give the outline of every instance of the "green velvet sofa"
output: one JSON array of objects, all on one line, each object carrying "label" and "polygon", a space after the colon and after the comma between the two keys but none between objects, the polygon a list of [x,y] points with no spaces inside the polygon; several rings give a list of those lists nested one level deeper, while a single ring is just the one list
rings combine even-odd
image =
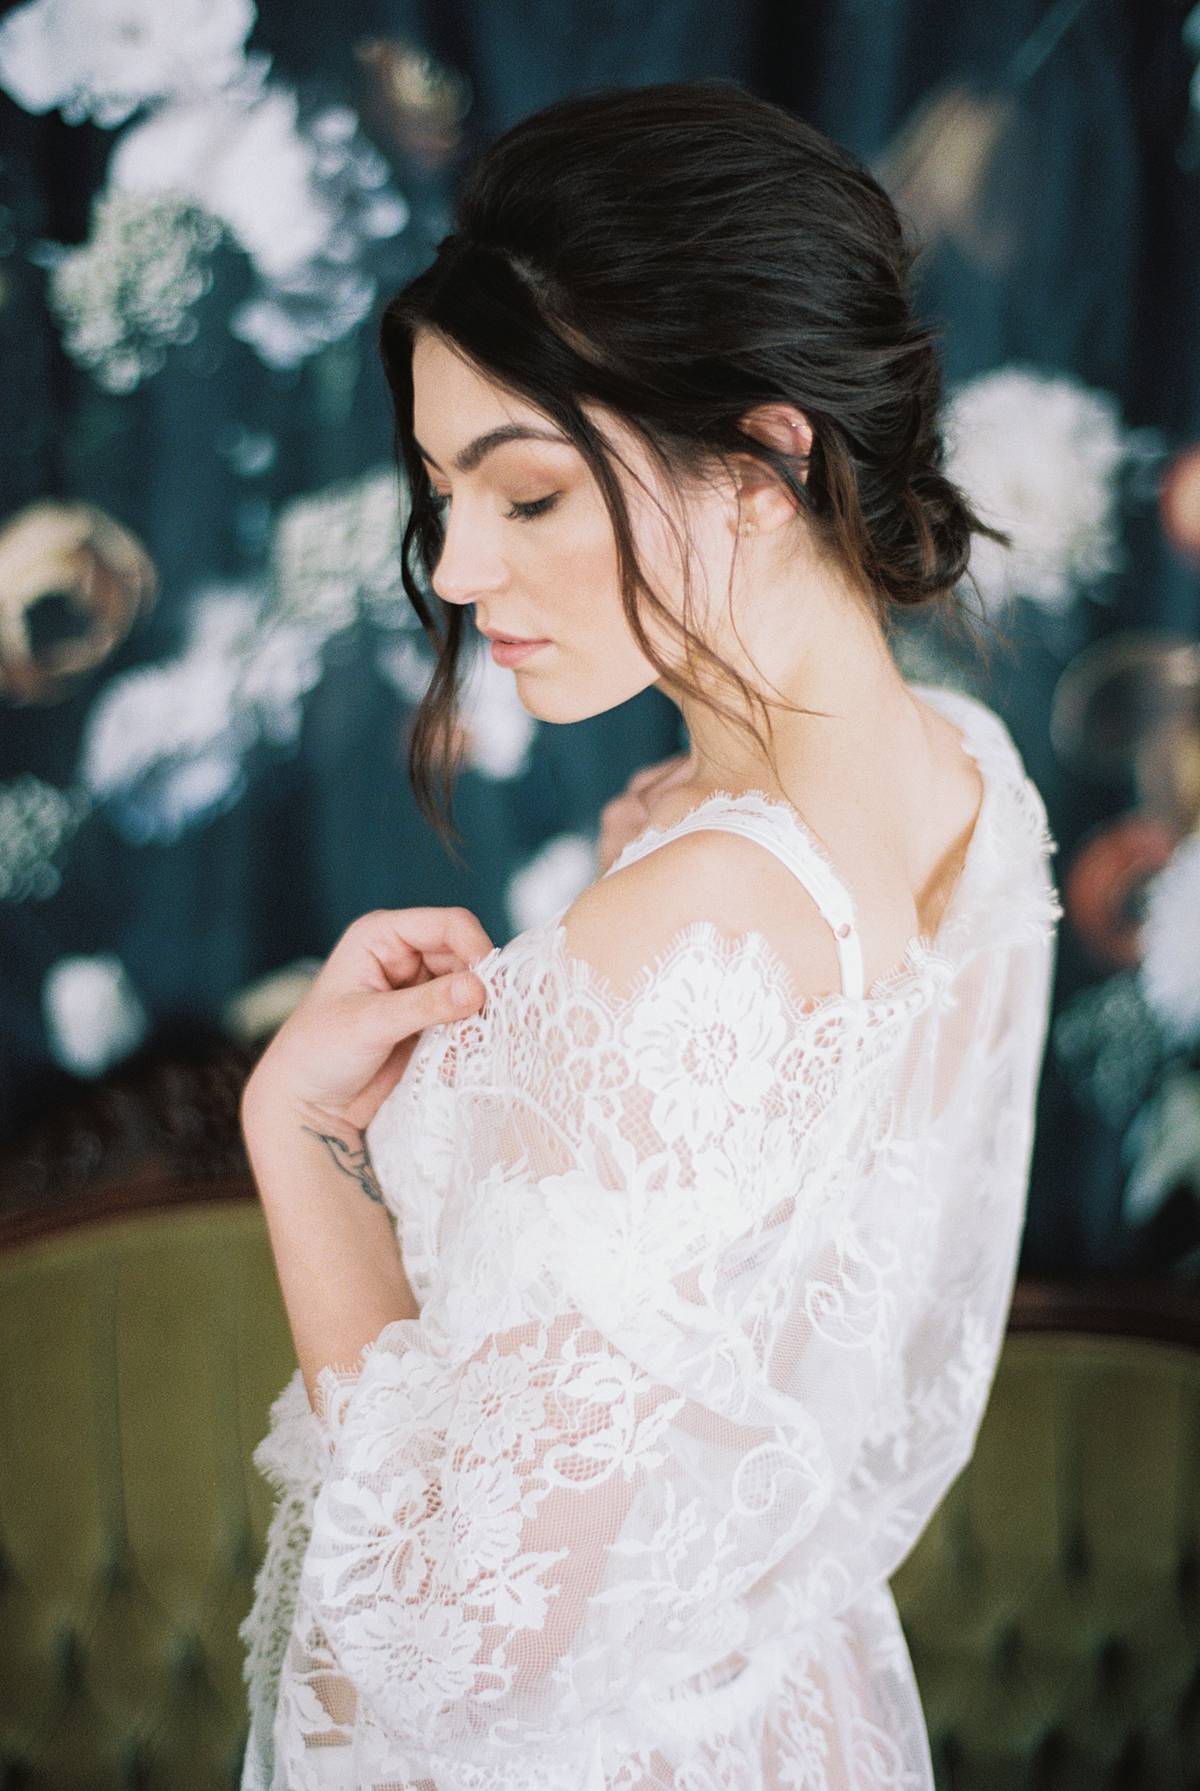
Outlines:
[{"label": "green velvet sofa", "polygon": [[[213,1175],[194,1185],[153,1174],[49,1209],[0,1212],[0,1786],[15,1791],[209,1791],[236,1786],[246,1726],[238,1625],[248,1606],[271,1506],[250,1454],[295,1363],[261,1213],[245,1174]],[[976,1453],[893,1581],[922,1691],[941,1791],[1196,1791],[1200,1772],[1200,1297],[1155,1284],[1059,1287],[1021,1282]]]}]

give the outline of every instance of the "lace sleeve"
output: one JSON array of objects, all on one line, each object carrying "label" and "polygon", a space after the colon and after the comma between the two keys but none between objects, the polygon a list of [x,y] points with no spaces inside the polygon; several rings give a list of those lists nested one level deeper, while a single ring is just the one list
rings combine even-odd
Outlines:
[{"label": "lace sleeve", "polygon": [[327,1724],[329,1675],[341,1674],[359,1723],[386,1737],[407,1770],[526,1753],[548,1771],[557,1750],[579,1749],[589,1722],[611,1719],[748,1641],[746,1593],[810,1533],[848,1474],[887,1374],[894,1300],[850,1227],[834,1238],[829,1219],[850,1171],[846,1125],[862,1126],[861,1100],[838,1098],[872,1050],[856,1008],[798,1013],[760,935],[729,942],[703,925],[687,929],[668,962],[619,1009],[560,955],[493,990],[475,1058],[458,1028],[457,1143],[439,1233],[440,1271],[419,1318],[387,1325],[352,1372],[323,1372],[316,1407],[330,1456],[302,1574],[301,1658],[327,1695],[307,1713]]}]

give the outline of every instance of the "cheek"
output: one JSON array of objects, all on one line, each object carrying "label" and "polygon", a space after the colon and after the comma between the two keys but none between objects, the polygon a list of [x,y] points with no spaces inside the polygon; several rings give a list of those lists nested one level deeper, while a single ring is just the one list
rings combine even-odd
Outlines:
[{"label": "cheek", "polygon": [[544,599],[540,607],[549,625],[557,618],[568,624],[570,634],[577,639],[592,634],[611,635],[614,615],[623,614],[620,600],[616,548],[609,517],[601,502],[587,503],[576,497],[560,522],[549,522],[540,537],[536,523],[530,527],[526,568],[531,581]]},{"label": "cheek", "polygon": [[[706,625],[714,591],[723,588],[720,554],[720,515],[699,501],[689,501],[682,514],[672,497],[664,497],[660,506],[647,501],[635,518],[635,539],[641,563],[661,603],[681,625],[686,619],[694,628]],[[679,653],[677,633],[656,616],[646,618],[652,636],[673,657]],[[689,594],[690,606],[685,606],[685,591]]]},{"label": "cheek", "polygon": [[[549,527],[539,540],[535,524],[530,530],[526,575],[539,596],[538,613],[545,617],[546,632],[556,636],[569,657],[559,669],[590,684],[597,680],[638,687],[659,675],[642,652],[631,631],[621,598],[616,541],[608,511],[597,492],[585,499],[576,493],[558,527]],[[654,505],[646,502],[631,510],[630,523],[639,564],[660,600],[673,607],[679,583],[679,551],[669,525]],[[670,658],[671,631],[643,604],[642,614],[650,636]]]},{"label": "cheek", "polygon": [[[631,631],[621,599],[615,539],[606,509],[599,503],[599,513],[573,517],[571,529],[557,543],[540,548],[530,563],[531,586],[539,593],[538,613],[546,618],[547,632],[556,638],[555,656],[540,667],[531,661],[527,675],[517,675],[520,700],[537,718],[554,723],[574,723],[607,711],[631,699],[656,680],[660,674],[642,652]],[[646,567],[645,546],[637,541],[639,553]]]}]

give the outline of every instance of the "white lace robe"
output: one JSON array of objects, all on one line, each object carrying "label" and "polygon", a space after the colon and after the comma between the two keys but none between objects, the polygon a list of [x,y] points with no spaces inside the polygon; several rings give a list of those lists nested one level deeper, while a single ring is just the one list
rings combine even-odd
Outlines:
[{"label": "white lace robe", "polygon": [[[489,953],[476,967],[489,992],[483,1013],[426,1032],[367,1135],[421,1317],[387,1324],[353,1373],[325,1369],[313,1413],[297,1369],[254,1459],[280,1494],[244,1635],[252,1721],[242,1791],[932,1791],[933,1779],[921,1703],[888,1582],[971,1454],[1004,1334],[1021,1232],[1059,907],[1044,808],[999,717],[963,693],[913,686],[957,723],[984,777],[984,801],[958,885],[934,940],[915,938],[894,971],[864,993],[798,998],[763,933],[727,937],[706,921],[686,927],[623,999],[567,948],[560,914]],[[818,878],[833,868],[789,804],[746,792],[710,797],[687,819],[786,841]],[[612,869],[669,839],[680,824],[639,835]]]}]

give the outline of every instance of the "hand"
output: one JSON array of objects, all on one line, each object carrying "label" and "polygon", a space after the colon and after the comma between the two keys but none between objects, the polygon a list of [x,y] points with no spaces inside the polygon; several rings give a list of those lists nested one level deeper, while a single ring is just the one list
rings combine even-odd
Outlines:
[{"label": "hand", "polygon": [[606,803],[600,812],[600,831],[597,852],[600,874],[605,873],[623,848],[649,824],[648,802],[663,791],[686,780],[694,769],[691,752],[684,752],[655,763],[635,773],[628,781],[624,791]]},{"label": "hand", "polygon": [[[281,1106],[361,1133],[404,1072],[423,1027],[460,1018],[480,1008],[486,991],[468,967],[493,948],[491,941],[476,917],[463,907],[418,907],[398,910],[376,909],[350,923],[299,1004],[278,1030],[247,1081],[241,1101],[243,1127],[253,1123],[255,1112],[277,1112]],[[452,988],[455,973],[468,972],[469,994],[459,1001]]]}]

